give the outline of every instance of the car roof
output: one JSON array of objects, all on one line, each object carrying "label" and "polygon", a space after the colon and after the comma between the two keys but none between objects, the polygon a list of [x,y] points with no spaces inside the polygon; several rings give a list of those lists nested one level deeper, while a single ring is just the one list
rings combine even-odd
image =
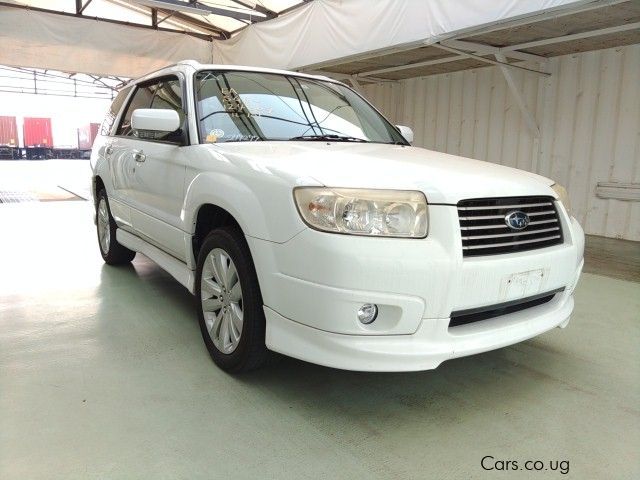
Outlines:
[{"label": "car roof", "polygon": [[194,60],[184,60],[171,65],[168,65],[157,70],[144,75],[127,83],[127,86],[135,84],[181,70],[183,69],[179,67],[192,67],[195,71],[208,70],[226,70],[276,74],[294,76],[319,80],[328,81],[335,83],[343,83],[334,79],[325,76],[313,75],[299,72],[259,67],[238,65],[220,64],[203,64]]}]

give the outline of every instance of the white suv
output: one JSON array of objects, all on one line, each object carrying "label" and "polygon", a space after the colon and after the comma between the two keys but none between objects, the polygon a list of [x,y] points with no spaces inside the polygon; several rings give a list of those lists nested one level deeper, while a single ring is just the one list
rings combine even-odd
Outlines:
[{"label": "white suv", "polygon": [[261,366],[270,350],[326,366],[362,371],[409,371],[435,368],[445,360],[506,346],[567,324],[574,305],[573,294],[583,263],[584,232],[569,212],[565,189],[546,178],[523,171],[410,146],[411,129],[393,126],[355,91],[332,79],[291,72],[234,66],[206,65],[186,61],[143,77],[124,88],[115,99],[93,147],[91,159],[99,245],[107,264],[129,263],[138,251],[155,261],[197,297],[199,321],[205,343],[215,362],[223,369],[238,372]]}]

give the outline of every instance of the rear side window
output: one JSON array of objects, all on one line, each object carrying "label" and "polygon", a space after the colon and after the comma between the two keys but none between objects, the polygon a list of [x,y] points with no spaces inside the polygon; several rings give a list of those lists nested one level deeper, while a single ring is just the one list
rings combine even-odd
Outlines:
[{"label": "rear side window", "polygon": [[[176,77],[171,77],[138,86],[130,102],[125,111],[116,134],[123,136],[130,136],[139,137],[139,133],[131,128],[131,118],[134,111],[141,108],[166,109],[172,109],[176,111],[180,118],[181,125],[185,125],[185,113],[183,107],[182,89],[179,81]],[[148,139],[181,143],[184,137],[182,128],[174,132],[164,133],[159,132],[154,133],[152,138],[145,137],[140,139]]]},{"label": "rear side window", "polygon": [[130,92],[132,87],[128,87],[121,90],[117,95],[113,101],[101,125],[100,131],[101,135],[107,136],[110,135],[116,118],[123,105],[125,100]]}]

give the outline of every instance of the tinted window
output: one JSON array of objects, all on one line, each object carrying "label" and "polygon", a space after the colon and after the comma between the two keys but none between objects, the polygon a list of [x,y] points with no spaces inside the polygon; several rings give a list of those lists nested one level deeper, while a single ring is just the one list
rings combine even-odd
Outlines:
[{"label": "tinted window", "polygon": [[110,135],[112,130],[113,125],[118,114],[123,105],[125,100],[130,92],[132,87],[128,87],[121,90],[117,95],[113,101],[101,125],[100,131],[101,135]]},{"label": "tinted window", "polygon": [[130,136],[134,136],[134,132],[131,126],[131,119],[133,111],[140,108],[150,108],[153,97],[154,90],[151,89],[155,86],[151,85],[152,86],[138,87],[136,90],[120,122],[120,125],[116,133],[117,135]]},{"label": "tinted window", "polygon": [[173,109],[178,113],[182,126],[185,122],[185,115],[182,102],[182,92],[179,80],[176,78],[164,79],[156,83],[144,84],[137,88],[124,114],[116,135],[133,136],[143,139],[150,139],[177,142],[181,142],[183,138],[182,129],[172,132],[139,132],[132,129],[131,124],[131,118],[134,111],[140,108],[167,109]]},{"label": "tinted window", "polygon": [[356,140],[383,143],[406,143],[397,130],[362,98],[346,86],[337,83],[302,77],[264,73],[231,71],[225,72],[203,71],[196,74],[196,93],[200,138],[203,143],[262,140],[297,140],[299,136],[305,139],[329,136],[343,137],[344,142]]}]

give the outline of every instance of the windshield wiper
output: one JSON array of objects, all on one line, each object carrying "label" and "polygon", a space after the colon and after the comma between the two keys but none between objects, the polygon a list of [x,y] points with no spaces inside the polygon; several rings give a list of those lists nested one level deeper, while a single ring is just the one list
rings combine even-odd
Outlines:
[{"label": "windshield wiper", "polygon": [[320,135],[303,135],[291,138],[288,140],[295,141],[299,140],[304,141],[334,141],[357,142],[361,142],[368,143],[368,140],[363,139],[355,137],[339,135],[335,134],[324,134]]}]

